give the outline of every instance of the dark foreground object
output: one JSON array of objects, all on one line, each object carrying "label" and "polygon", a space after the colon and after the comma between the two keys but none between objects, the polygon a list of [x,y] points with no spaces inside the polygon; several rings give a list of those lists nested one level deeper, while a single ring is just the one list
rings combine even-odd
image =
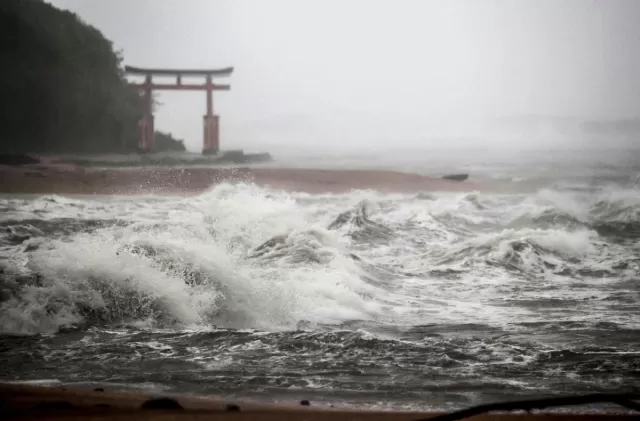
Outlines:
[{"label": "dark foreground object", "polygon": [[[485,410],[510,410],[553,407],[553,402],[565,400],[568,405],[579,403],[590,403],[593,397],[616,401],[615,395],[597,395],[552,399],[514,403],[488,405],[448,414],[438,413],[368,411],[323,408],[317,406],[264,404],[247,401],[231,401],[220,398],[187,396],[152,396],[145,394],[129,392],[107,391],[99,393],[89,389],[57,387],[43,387],[8,385],[0,385],[0,413],[3,420],[193,420],[260,420],[267,421],[286,420],[295,421],[300,420],[317,421],[321,420],[342,421],[369,420],[384,421],[443,420],[471,419],[477,421],[516,421],[520,420],[573,421],[638,420],[638,413],[625,415],[587,414],[535,414],[485,413]],[[618,400],[628,402],[634,396],[623,397]]]},{"label": "dark foreground object", "polygon": [[0,165],[18,166],[25,165],[29,165],[36,164],[40,163],[40,160],[31,156],[22,154],[0,154]]},{"label": "dark foreground object", "polygon": [[446,175],[441,178],[445,180],[460,181],[464,181],[468,179],[470,175],[466,174],[449,174],[451,175]]}]

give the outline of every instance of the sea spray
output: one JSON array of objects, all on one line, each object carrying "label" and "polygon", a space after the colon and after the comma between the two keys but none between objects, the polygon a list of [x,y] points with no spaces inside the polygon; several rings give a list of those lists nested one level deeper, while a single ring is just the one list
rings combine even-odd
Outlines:
[{"label": "sea spray", "polygon": [[[28,303],[23,322],[17,323],[15,310],[8,308],[16,302],[3,303],[3,315],[11,314],[12,323],[2,323],[11,333],[30,333],[54,331],[65,324],[132,323],[139,319],[152,319],[159,326],[202,326],[215,325],[238,328],[250,327],[276,329],[293,327],[301,319],[316,323],[356,318],[367,318],[377,305],[363,300],[361,292],[370,293],[374,289],[360,278],[357,268],[330,232],[307,221],[297,202],[287,195],[261,190],[249,185],[223,185],[195,199],[149,201],[147,205],[133,208],[129,202],[118,203],[107,217],[127,222],[123,224],[108,224],[96,230],[81,229],[73,234],[47,240],[36,250],[29,252],[25,269],[41,279],[38,285],[13,291],[12,299]],[[258,262],[249,258],[248,252],[262,239],[288,230],[289,252],[284,259]],[[89,202],[88,208],[109,207]],[[313,258],[304,259],[305,252]]]},{"label": "sea spray", "polygon": [[[455,403],[471,394],[479,399],[572,391],[618,391],[636,381],[637,367],[640,251],[637,245],[638,203],[636,190],[551,189],[507,194],[467,193],[380,194],[370,190],[338,195],[288,193],[241,183],[221,184],[198,197],[75,197],[7,198],[0,200],[2,228],[0,302],[0,352],[7,364],[0,372],[1,379],[51,379],[53,374],[63,382],[105,382],[112,387],[136,386],[219,394],[256,392],[290,396],[300,390],[331,393],[334,388],[366,402],[368,396],[420,402],[427,395],[434,401],[447,393]],[[451,390],[465,390],[465,395],[452,394]]]}]

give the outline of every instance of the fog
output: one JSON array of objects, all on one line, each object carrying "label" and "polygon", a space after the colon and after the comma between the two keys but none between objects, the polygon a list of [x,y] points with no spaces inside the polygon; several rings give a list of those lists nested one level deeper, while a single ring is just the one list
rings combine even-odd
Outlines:
[{"label": "fog", "polygon": [[[638,119],[640,112],[640,0],[290,0],[94,0],[52,0],[53,5],[76,12],[83,20],[96,26],[123,51],[126,64],[143,67],[209,68],[235,66],[234,74],[220,83],[230,83],[233,90],[214,94],[215,110],[221,117],[221,148],[276,151],[289,148],[323,151],[344,151],[365,146],[380,149],[505,146],[523,148],[535,145],[582,147],[602,143],[602,139],[585,138],[573,125],[588,119]],[[190,150],[201,149],[205,93],[161,93],[162,108],[156,113],[156,127],[185,139]],[[629,146],[638,136],[620,136],[619,145]]]}]

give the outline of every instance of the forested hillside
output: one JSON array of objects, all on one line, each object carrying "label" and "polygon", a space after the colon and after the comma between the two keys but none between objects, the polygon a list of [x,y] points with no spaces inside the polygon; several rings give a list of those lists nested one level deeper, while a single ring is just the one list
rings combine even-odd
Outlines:
[{"label": "forested hillside", "polygon": [[137,122],[142,112],[142,103],[137,92],[127,85],[123,72],[122,57],[100,31],[79,19],[74,13],[58,9],[41,0],[0,0],[0,121],[0,152],[58,153],[113,152],[136,150],[137,144]]}]

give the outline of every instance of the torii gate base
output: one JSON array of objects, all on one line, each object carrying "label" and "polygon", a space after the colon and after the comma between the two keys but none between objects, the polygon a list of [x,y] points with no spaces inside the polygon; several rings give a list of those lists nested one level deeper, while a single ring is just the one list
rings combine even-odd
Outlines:
[{"label": "torii gate base", "polygon": [[146,114],[139,120],[139,139],[140,139],[138,147],[139,151],[144,152],[148,152],[153,150],[155,145],[155,140],[154,117],[152,114]]},{"label": "torii gate base", "polygon": [[219,115],[205,115],[203,118],[203,129],[204,133],[203,154],[208,155],[213,154],[217,154],[219,151]]},{"label": "torii gate base", "polygon": [[[155,135],[153,109],[153,99],[152,94],[153,90],[206,90],[207,104],[207,112],[203,118],[203,155],[219,154],[219,116],[213,113],[213,90],[230,90],[230,85],[218,85],[213,83],[213,76],[228,76],[233,72],[233,68],[229,68],[213,70],[194,70],[144,69],[126,66],[124,71],[128,74],[145,74],[145,82],[141,84],[131,83],[143,91],[145,106],[145,112],[139,123],[139,151],[144,152],[154,151],[155,141]],[[207,79],[204,84],[182,84],[182,75],[189,76],[203,76]],[[153,75],[160,76],[173,76],[177,78],[175,84],[163,84],[153,83]]]}]

